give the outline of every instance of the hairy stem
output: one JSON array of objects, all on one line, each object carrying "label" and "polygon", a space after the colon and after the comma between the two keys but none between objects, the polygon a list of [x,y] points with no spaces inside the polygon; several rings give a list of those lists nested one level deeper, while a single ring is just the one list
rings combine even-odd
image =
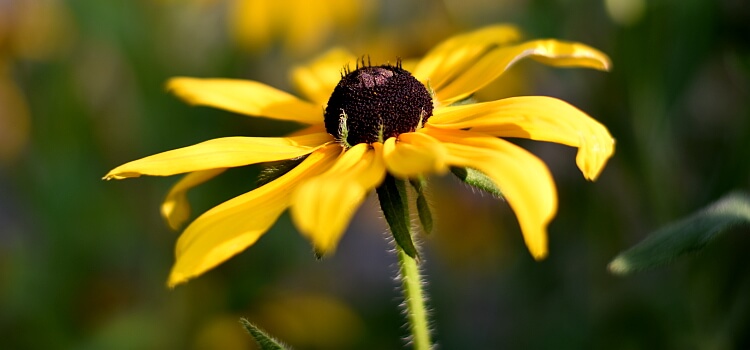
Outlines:
[{"label": "hairy stem", "polygon": [[414,244],[410,219],[406,182],[388,174],[383,183],[376,190],[384,215],[392,233],[399,263],[399,276],[402,283],[402,289],[412,342],[416,350],[428,350],[431,346],[430,335],[425,304],[425,295],[418,265],[419,258],[417,248]]},{"label": "hairy stem", "polygon": [[422,287],[423,285],[420,275],[420,271],[416,260],[407,254],[396,244],[396,249],[399,261],[399,269],[404,297],[406,310],[413,343],[414,349],[423,350],[431,349],[431,342],[429,328],[427,318],[427,311],[425,305],[425,295]]}]

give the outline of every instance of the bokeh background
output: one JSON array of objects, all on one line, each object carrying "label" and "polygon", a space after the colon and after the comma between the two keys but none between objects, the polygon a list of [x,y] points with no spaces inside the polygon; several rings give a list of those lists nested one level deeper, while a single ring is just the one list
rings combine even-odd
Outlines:
[{"label": "bokeh background", "polygon": [[[436,341],[441,349],[750,349],[750,229],[738,226],[699,254],[659,269],[626,277],[611,276],[605,266],[617,253],[638,242],[650,232],[705,205],[734,189],[750,189],[750,7],[744,0],[443,0],[280,1],[246,0],[112,0],[108,1],[0,0],[0,347],[4,349],[252,349],[254,345],[237,321],[244,316],[298,349],[400,349],[406,332],[394,276],[395,262],[374,197],[362,207],[334,256],[317,262],[307,241],[298,235],[286,215],[253,247],[201,277],[170,291],[165,285],[177,236],[160,218],[158,208],[174,178],[146,178],[108,183],[99,179],[113,167],[136,158],[222,136],[278,136],[295,129],[295,124],[256,119],[208,108],[189,107],[164,91],[165,80],[175,75],[256,79],[291,92],[289,70],[338,44],[379,62],[420,56],[442,38],[491,23],[508,22],[518,25],[530,39],[547,37],[584,42],[610,54],[615,66],[611,72],[553,69],[534,62],[523,62],[477,96],[480,100],[527,94],[548,95],[567,100],[607,125],[617,141],[617,152],[597,182],[587,183],[575,166],[573,149],[556,145],[519,141],[547,162],[558,184],[560,210],[550,228],[551,254],[545,261],[535,262],[526,251],[513,213],[504,202],[472,191],[449,176],[433,178],[432,194],[436,231],[422,239]],[[253,188],[259,167],[233,170],[191,192],[195,214]]]}]

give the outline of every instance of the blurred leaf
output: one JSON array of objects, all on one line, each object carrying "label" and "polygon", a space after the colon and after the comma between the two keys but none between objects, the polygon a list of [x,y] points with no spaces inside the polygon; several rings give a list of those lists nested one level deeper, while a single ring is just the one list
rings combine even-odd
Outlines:
[{"label": "blurred leaf", "polygon": [[288,348],[282,344],[282,343],[273,338],[257,327],[244,318],[240,318],[240,322],[246,330],[255,340],[259,346],[263,350],[284,350]]},{"label": "blurred leaf", "polygon": [[406,254],[418,261],[418,253],[413,243],[410,230],[410,222],[406,192],[404,181],[399,180],[388,174],[382,184],[376,190],[380,204],[387,222],[395,241],[403,250]]},{"label": "blurred leaf", "polygon": [[735,192],[728,195],[690,216],[654,232],[640,243],[619,255],[609,264],[608,268],[612,273],[622,275],[637,271],[648,269],[669,263],[684,254],[700,250],[720,234],[737,225],[750,223],[750,196],[743,192]]},{"label": "blurred leaf", "polygon": [[417,179],[415,180],[410,180],[411,185],[413,186],[417,193],[416,205],[419,218],[424,230],[427,234],[431,233],[433,225],[432,215],[426,197],[424,193],[426,185],[426,181],[422,179]]},{"label": "blurred leaf", "polygon": [[492,180],[483,173],[473,168],[457,167],[451,167],[451,172],[461,180],[467,184],[473,187],[491,194],[496,197],[502,198],[502,192],[497,187]]}]

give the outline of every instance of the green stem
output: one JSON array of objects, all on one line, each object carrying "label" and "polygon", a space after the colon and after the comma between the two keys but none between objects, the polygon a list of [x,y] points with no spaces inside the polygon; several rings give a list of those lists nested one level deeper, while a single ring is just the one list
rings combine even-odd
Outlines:
[{"label": "green stem", "polygon": [[416,260],[407,254],[396,244],[396,249],[399,261],[400,272],[406,308],[414,349],[423,350],[428,350],[431,346],[430,334],[427,319],[427,312],[425,306],[425,296],[422,288],[423,284],[421,280],[419,268]]},{"label": "green stem", "polygon": [[425,295],[418,265],[418,249],[413,243],[406,182],[387,175],[383,183],[376,190],[384,215],[393,235],[399,263],[399,272],[404,296],[406,311],[414,349],[421,350],[428,350],[431,346],[430,336],[425,305]]}]

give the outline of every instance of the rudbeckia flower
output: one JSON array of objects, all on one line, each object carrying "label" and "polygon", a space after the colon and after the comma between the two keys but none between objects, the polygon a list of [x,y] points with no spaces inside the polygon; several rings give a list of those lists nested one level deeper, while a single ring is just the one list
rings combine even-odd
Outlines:
[{"label": "rudbeckia flower", "polygon": [[104,179],[120,179],[144,175],[163,176],[187,173],[169,192],[161,210],[171,227],[177,228],[190,217],[186,191],[232,167],[287,160],[287,172],[258,188],[220,204],[194,220],[177,240],[175,261],[167,285],[174,286],[203,273],[251,246],[267,231],[287,208],[295,225],[321,255],[333,251],[356,210],[371,191],[381,185],[387,176],[402,179],[419,179],[431,174],[442,174],[457,168],[480,172],[500,190],[517,217],[526,244],[533,257],[539,260],[547,255],[547,227],[557,210],[556,188],[547,167],[538,158],[503,137],[553,142],[578,148],[576,163],[586,179],[595,180],[614,150],[614,141],[605,127],[575,107],[554,97],[524,96],[471,104],[466,103],[473,93],[499,77],[518,60],[527,58],[558,67],[580,67],[608,70],[611,63],[605,54],[583,44],[550,40],[519,41],[520,34],[513,26],[495,25],[447,39],[414,63],[372,65],[341,50],[333,50],[309,65],[296,68],[291,76],[305,100],[255,81],[224,79],[172,78],[167,88],[191,104],[215,107],[245,115],[297,122],[307,126],[287,137],[232,137],[220,138],[139,159],[113,169]]}]

